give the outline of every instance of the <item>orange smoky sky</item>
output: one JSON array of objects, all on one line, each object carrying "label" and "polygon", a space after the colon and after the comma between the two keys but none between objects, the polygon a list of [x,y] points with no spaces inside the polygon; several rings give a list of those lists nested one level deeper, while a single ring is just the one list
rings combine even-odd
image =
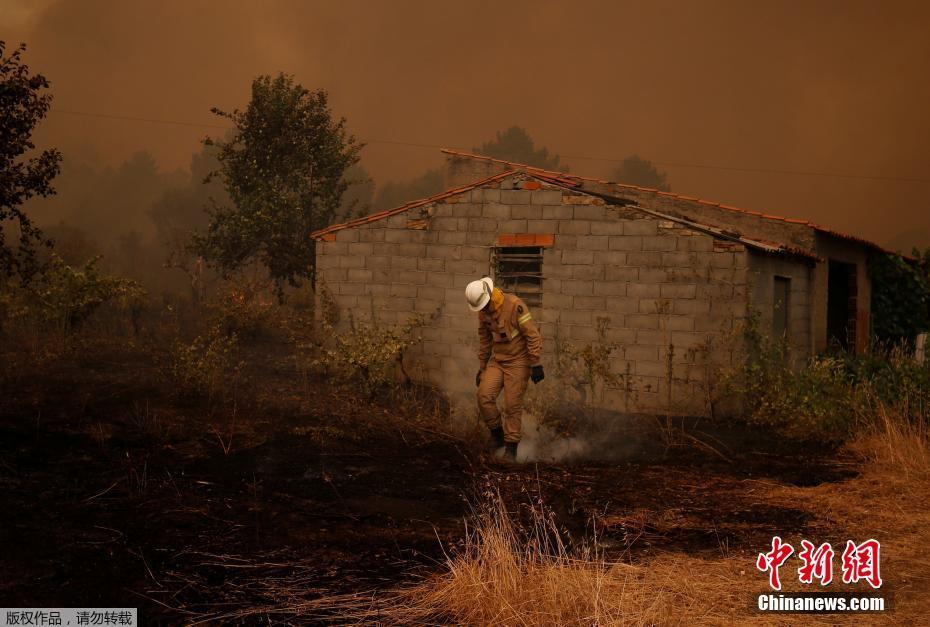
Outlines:
[{"label": "orange smoky sky", "polygon": [[[151,152],[164,170],[186,167],[204,135],[222,130],[196,126],[221,123],[208,109],[244,107],[254,76],[287,71],[306,87],[328,89],[334,109],[359,138],[469,148],[493,137],[495,131],[515,124],[525,127],[538,143],[563,156],[573,173],[608,176],[617,163],[580,157],[622,158],[634,153],[662,164],[674,191],[758,210],[809,219],[894,246],[930,243],[930,2],[707,1],[592,2],[378,1],[289,2],[64,0],[60,2],[7,0],[0,4],[0,30],[10,46],[27,42],[26,63],[50,79],[55,100],[36,140],[60,147],[68,158],[118,163],[142,148]],[[437,149],[370,142],[362,161],[377,183],[413,177],[443,161]],[[190,123],[179,125],[76,116],[65,110]],[[855,175],[840,177],[688,167],[693,165]]]}]

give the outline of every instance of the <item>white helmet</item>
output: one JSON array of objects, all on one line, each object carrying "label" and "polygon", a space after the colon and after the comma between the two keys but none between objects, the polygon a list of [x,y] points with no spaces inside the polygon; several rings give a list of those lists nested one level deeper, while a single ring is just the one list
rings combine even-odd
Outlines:
[{"label": "white helmet", "polygon": [[493,288],[493,280],[487,276],[479,280],[473,281],[467,285],[465,292],[466,299],[471,310],[475,312],[482,310],[487,304],[490,299]]}]

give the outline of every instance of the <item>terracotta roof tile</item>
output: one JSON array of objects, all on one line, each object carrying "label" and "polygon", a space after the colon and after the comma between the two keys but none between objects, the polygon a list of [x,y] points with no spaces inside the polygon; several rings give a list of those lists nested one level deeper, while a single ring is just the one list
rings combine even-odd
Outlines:
[{"label": "terracotta roof tile", "polygon": [[734,212],[760,217],[771,220],[808,226],[816,231],[837,237],[857,242],[885,252],[889,252],[884,248],[872,242],[859,237],[843,233],[818,225],[806,220],[790,218],[752,211],[707,200],[683,196],[677,196],[672,193],[652,188],[647,188],[621,183],[604,181],[595,178],[550,171],[526,165],[460,151],[443,148],[441,152],[450,155],[493,162],[525,170],[534,174],[540,174],[561,179],[569,178],[577,180],[605,184],[627,189],[654,193],[658,195],[671,196],[711,206],[715,206]]},{"label": "terracotta roof tile", "polygon": [[[631,208],[660,219],[678,223],[689,228],[707,233],[715,238],[756,249],[762,252],[788,254],[809,259],[818,259],[809,252],[780,244],[743,236],[718,227],[703,224],[687,219],[658,212],[636,204],[630,204]],[[313,238],[325,241],[334,241],[338,230],[349,228],[372,222],[404,212],[416,207],[426,205],[517,174],[517,170],[508,170],[496,175],[480,180],[468,185],[443,192],[425,199],[410,202],[393,209],[325,228],[310,234]],[[505,246],[535,246],[548,247],[554,244],[554,234],[499,234],[498,245]],[[599,195],[581,190],[574,190],[572,181],[564,182],[564,178],[542,170],[526,168],[525,173],[540,181],[566,189],[604,201]]]},{"label": "terracotta roof tile", "polygon": [[506,178],[515,173],[512,171],[506,171],[461,187],[451,189],[427,198],[409,202],[396,208],[380,212],[345,222],[331,225],[310,234],[310,238],[328,241],[325,237],[337,231],[381,220],[417,207],[427,205],[460,194],[488,183]]},{"label": "terracotta roof tile", "polygon": [[[457,188],[450,189],[425,199],[411,201],[399,207],[330,226],[311,233],[312,238],[332,241],[336,231],[377,221],[415,208],[433,203],[490,183],[495,183],[514,174],[517,170],[521,170],[544,182],[576,189],[585,181],[645,192],[721,208],[732,212],[755,216],[765,219],[807,226],[819,232],[860,243],[887,252],[881,247],[874,243],[859,237],[838,232],[803,219],[789,218],[744,209],[709,200],[686,196],[651,188],[642,187],[560,172],[556,172],[526,165],[460,151],[441,149],[444,154],[493,162],[509,167],[506,171]],[[811,258],[812,253],[781,244],[775,244],[758,240],[744,240],[747,244],[760,246],[777,247],[786,252]],[[723,234],[724,230],[695,223],[695,226],[713,229]]]}]

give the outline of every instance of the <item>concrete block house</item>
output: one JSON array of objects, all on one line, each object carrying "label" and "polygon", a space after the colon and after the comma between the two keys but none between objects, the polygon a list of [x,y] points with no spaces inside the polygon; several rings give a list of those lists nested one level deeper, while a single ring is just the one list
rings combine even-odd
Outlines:
[{"label": "concrete block house", "polygon": [[868,337],[870,288],[865,262],[878,246],[804,221],[771,216],[675,194],[540,169],[460,152],[445,151],[447,192],[317,231],[317,281],[342,313],[387,324],[403,323],[416,311],[434,316],[422,333],[424,341],[407,356],[406,369],[414,376],[454,393],[471,389],[476,368],[477,321],[464,302],[464,285],[478,277],[491,275],[504,290],[517,292],[529,305],[544,337],[544,363],[550,367],[557,340],[580,346],[598,341],[598,328],[619,347],[612,353],[613,371],[623,374],[623,386],[607,390],[599,402],[608,410],[699,415],[709,414],[708,365],[723,356],[736,321],[757,310],[763,330],[786,337],[792,359],[800,364],[833,342],[852,350],[862,350]]}]

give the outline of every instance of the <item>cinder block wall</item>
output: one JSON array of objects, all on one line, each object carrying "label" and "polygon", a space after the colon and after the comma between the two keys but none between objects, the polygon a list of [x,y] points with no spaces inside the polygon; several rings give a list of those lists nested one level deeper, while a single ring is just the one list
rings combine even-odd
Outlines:
[{"label": "cinder block wall", "polygon": [[439,385],[452,394],[472,395],[477,364],[477,319],[464,302],[464,287],[470,281],[492,273],[492,252],[501,233],[555,234],[554,245],[545,249],[543,258],[544,292],[542,309],[534,312],[544,337],[544,361],[551,369],[556,337],[580,347],[596,340],[597,318],[609,318],[607,339],[620,345],[613,358],[614,371],[628,375],[620,388],[606,390],[599,403],[616,410],[702,414],[707,412],[706,376],[709,350],[722,349],[728,329],[746,313],[748,255],[743,245],[720,241],[669,221],[657,220],[634,211],[607,206],[601,199],[556,188],[522,189],[521,174],[407,213],[336,231],[334,241],[322,241],[318,248],[318,277],[340,308],[343,317],[374,318],[385,324],[402,323],[412,312],[437,313],[435,321],[421,333],[425,341],[411,355],[406,366],[414,375]]},{"label": "cinder block wall", "polygon": [[441,386],[452,394],[472,395],[477,364],[477,319],[464,303],[464,288],[470,280],[492,274],[492,253],[500,234],[518,233],[555,234],[554,245],[545,249],[543,259],[543,307],[534,313],[544,337],[544,362],[551,368],[557,339],[581,347],[596,340],[597,318],[609,318],[606,340],[620,345],[613,355],[613,371],[624,374],[623,386],[606,390],[598,402],[617,410],[705,414],[707,347],[720,347],[731,324],[745,314],[748,256],[742,245],[723,242],[668,221],[656,220],[634,211],[609,207],[600,199],[584,194],[564,193],[560,188],[521,189],[520,175],[403,214],[336,231],[334,241],[321,241],[318,250],[318,278],[340,309],[344,327],[349,316],[392,324],[403,323],[414,311],[437,316],[422,332],[424,342],[408,355],[407,368],[414,376]]},{"label": "cinder block wall", "polygon": [[549,346],[553,347],[555,333],[579,347],[596,339],[597,318],[609,318],[607,339],[620,345],[613,358],[613,371],[625,374],[623,387],[605,390],[603,404],[617,410],[703,414],[706,410],[707,351],[713,348],[712,338],[720,335],[745,313],[746,254],[743,246],[724,243],[671,222],[652,219],[636,212],[606,206],[588,196],[566,196],[566,202],[594,202],[590,204],[570,205],[576,218],[559,226],[555,246],[545,252],[543,268],[546,293],[542,318]]}]

